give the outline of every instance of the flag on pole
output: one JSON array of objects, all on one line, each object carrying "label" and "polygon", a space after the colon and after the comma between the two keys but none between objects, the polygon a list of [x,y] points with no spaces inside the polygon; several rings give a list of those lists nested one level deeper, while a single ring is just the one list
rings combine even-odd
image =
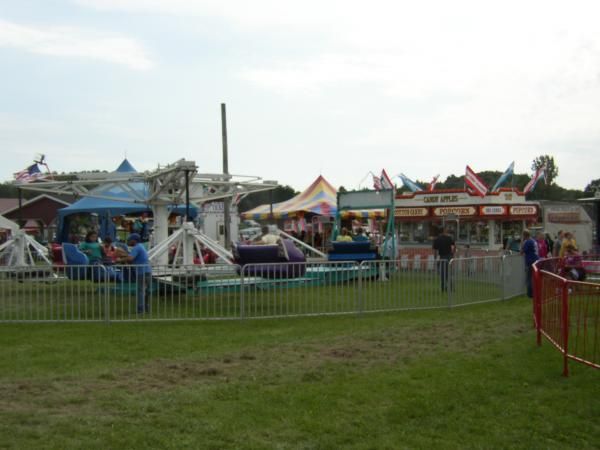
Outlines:
[{"label": "flag on pole", "polygon": [[524,188],[523,192],[526,194],[534,190],[535,186],[536,186],[538,181],[542,178],[546,179],[545,170],[546,172],[546,166],[544,165],[537,169],[537,170],[530,180]]},{"label": "flag on pole", "polygon": [[381,180],[380,178],[373,174],[372,173],[373,181],[373,185],[374,189],[378,191],[382,189],[382,185]]},{"label": "flag on pole", "polygon": [[512,176],[514,173],[514,161],[513,161],[506,170],[499,178],[492,188],[491,192],[496,192],[500,187],[502,185],[506,182],[508,178]]},{"label": "flag on pole", "polygon": [[408,178],[403,174],[402,173],[398,175],[406,187],[413,192],[419,191],[423,191],[423,188]]},{"label": "flag on pole", "polygon": [[433,178],[428,187],[427,190],[428,191],[430,192],[434,190],[436,185],[438,181],[438,179],[440,175],[439,174],[434,177]]},{"label": "flag on pole", "polygon": [[232,199],[232,206],[237,206],[244,197],[245,195],[242,193],[239,192],[235,194]]},{"label": "flag on pole", "polygon": [[35,163],[25,169],[14,174],[15,180],[19,183],[29,183],[39,179],[43,179],[47,176],[41,172],[37,163]]},{"label": "flag on pole", "polygon": [[480,177],[467,165],[466,168],[465,179],[465,183],[479,195],[479,196],[484,197],[488,191],[488,187]]},{"label": "flag on pole", "polygon": [[383,189],[392,189],[395,187],[394,186],[390,178],[385,170],[386,169],[382,169],[381,176],[381,185]]}]

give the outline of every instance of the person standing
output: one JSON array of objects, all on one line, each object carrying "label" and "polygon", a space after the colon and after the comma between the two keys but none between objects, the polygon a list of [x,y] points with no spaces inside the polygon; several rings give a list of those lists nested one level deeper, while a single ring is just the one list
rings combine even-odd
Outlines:
[{"label": "person standing", "polygon": [[524,230],[521,249],[521,254],[524,256],[527,293],[528,297],[533,298],[533,265],[539,258],[537,242],[531,237],[529,230]]},{"label": "person standing", "polygon": [[558,257],[560,254],[560,250],[562,245],[563,237],[563,231],[559,230],[557,234],[556,241],[555,239],[552,254],[554,257]]},{"label": "person standing", "polygon": [[562,242],[560,251],[558,256],[562,258],[565,256],[567,247],[572,246],[575,250],[579,250],[578,249],[577,243],[572,233],[567,231],[564,235]]},{"label": "person standing", "polygon": [[450,260],[452,259],[456,249],[454,240],[450,235],[448,229],[444,228],[441,234],[434,240],[433,247],[434,255],[437,255],[441,280],[441,288],[442,292],[446,291],[449,285],[451,289],[451,279],[449,284],[448,282],[449,275],[448,273]]},{"label": "person standing", "polygon": [[536,233],[536,242],[538,246],[538,255],[540,259],[544,259],[547,258],[549,252],[545,236],[544,236],[543,232],[540,231]]},{"label": "person standing", "polygon": [[125,259],[127,263],[134,265],[137,295],[137,313],[141,314],[150,312],[150,295],[151,279],[152,272],[147,252],[145,248],[141,243],[141,236],[137,233],[131,233],[127,239],[128,244],[131,248]]},{"label": "person standing", "polygon": [[547,245],[548,252],[548,256],[550,256],[554,255],[554,242],[551,238],[550,234],[549,233],[545,233],[546,247]]}]

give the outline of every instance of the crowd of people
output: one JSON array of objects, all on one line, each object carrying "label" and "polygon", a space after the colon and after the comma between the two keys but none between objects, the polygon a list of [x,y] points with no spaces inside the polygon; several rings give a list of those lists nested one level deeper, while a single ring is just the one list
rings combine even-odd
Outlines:
[{"label": "crowd of people", "polygon": [[100,242],[97,231],[90,231],[86,234],[84,242],[79,243],[79,249],[86,254],[91,265],[100,264],[108,265],[119,264],[128,264],[132,266],[137,290],[137,312],[141,314],[149,312],[150,302],[151,267],[147,251],[145,247],[142,243],[142,239],[139,233],[131,233],[127,239],[127,245],[115,246],[110,237],[106,237]]},{"label": "crowd of people", "polygon": [[524,257],[526,269],[527,296],[533,297],[533,264],[540,259],[551,258],[558,258],[558,262],[557,266],[559,275],[571,280],[578,281],[583,281],[586,277],[586,272],[583,263],[583,257],[586,256],[586,252],[580,253],[576,240],[572,232],[560,230],[557,234],[556,239],[553,241],[547,233],[537,232],[535,238],[531,236],[530,230],[523,230],[520,252]]}]

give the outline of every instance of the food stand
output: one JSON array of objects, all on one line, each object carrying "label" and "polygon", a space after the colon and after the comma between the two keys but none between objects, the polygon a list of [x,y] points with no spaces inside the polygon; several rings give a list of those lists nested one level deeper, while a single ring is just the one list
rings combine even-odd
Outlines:
[{"label": "food stand", "polygon": [[430,249],[434,238],[440,233],[443,227],[447,226],[459,248],[468,246],[473,254],[502,250],[508,238],[515,236],[520,237],[522,230],[530,224],[537,222],[540,211],[539,203],[526,200],[524,194],[518,190],[505,188],[496,192],[487,194],[483,197],[465,190],[453,190],[419,191],[407,194],[402,192],[396,195],[394,215],[401,248]]}]

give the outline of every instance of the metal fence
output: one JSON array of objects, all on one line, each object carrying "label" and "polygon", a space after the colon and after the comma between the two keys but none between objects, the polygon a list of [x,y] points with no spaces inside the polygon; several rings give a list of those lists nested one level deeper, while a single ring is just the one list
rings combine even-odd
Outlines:
[{"label": "metal fence", "polygon": [[140,275],[134,266],[77,266],[26,268],[0,267],[0,321],[105,321],[150,320],[227,319],[283,317],[451,307],[510,298],[524,292],[524,269],[521,257],[497,256],[439,261],[411,259],[377,261],[262,264],[235,266],[228,265],[171,267],[153,266],[151,276]]},{"label": "metal fence", "polygon": [[[559,257],[538,261],[534,266],[534,320],[537,331],[537,342],[540,346],[542,336],[546,337],[563,355],[563,375],[568,376],[570,359],[596,368],[600,368],[600,283],[570,280],[572,267],[565,266],[565,261]],[[590,267],[596,267],[599,257],[587,257],[583,263]],[[594,273],[590,273],[589,279],[594,279]]]}]

